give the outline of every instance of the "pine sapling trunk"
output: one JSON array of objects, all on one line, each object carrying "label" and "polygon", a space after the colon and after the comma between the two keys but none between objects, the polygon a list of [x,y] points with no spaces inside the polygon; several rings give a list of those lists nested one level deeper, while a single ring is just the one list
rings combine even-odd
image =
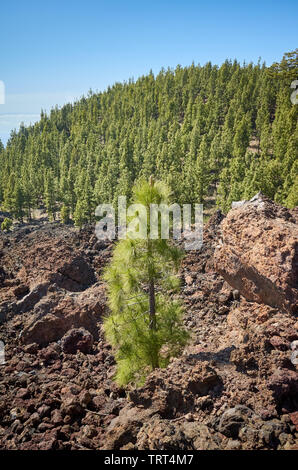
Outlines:
[{"label": "pine sapling trunk", "polygon": [[[149,327],[150,331],[155,332],[157,328],[156,324],[156,320],[155,299],[155,289],[154,282],[152,279],[149,283],[149,312],[150,318]],[[151,364],[152,370],[159,368],[159,356],[157,348],[153,348],[151,358]]]},{"label": "pine sapling trunk", "polygon": [[[156,314],[155,295],[155,290],[154,279],[151,272],[150,266],[148,266],[149,290],[149,329],[155,331],[156,331]],[[151,258],[151,253],[152,249],[150,240],[148,240],[148,244],[147,247],[148,251],[149,259]]]},{"label": "pine sapling trunk", "polygon": [[[155,289],[154,280],[151,276],[149,268],[149,314],[150,318],[149,325],[149,329],[153,331],[156,331],[157,327],[156,326],[156,316],[155,293]],[[152,369],[154,369],[159,367],[158,353],[157,351],[153,351],[152,360]],[[153,176],[150,176],[149,183],[152,188],[154,184],[154,181]],[[151,242],[149,239],[148,245],[148,249],[149,257],[151,254]]]},{"label": "pine sapling trunk", "polygon": [[155,302],[155,291],[154,282],[152,279],[149,284],[149,311],[150,319],[149,328],[153,330],[156,330],[156,321]]}]

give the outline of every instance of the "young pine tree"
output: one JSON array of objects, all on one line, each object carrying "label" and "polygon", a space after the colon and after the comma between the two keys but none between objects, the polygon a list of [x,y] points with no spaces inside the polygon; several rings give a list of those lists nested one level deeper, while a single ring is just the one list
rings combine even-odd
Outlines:
[{"label": "young pine tree", "polygon": [[12,228],[13,222],[10,218],[5,218],[1,225],[1,230],[4,231],[10,231],[11,226]]},{"label": "young pine tree", "polygon": [[51,221],[56,219],[56,192],[55,181],[54,176],[52,170],[48,170],[46,174],[45,181],[44,196],[45,204],[49,218]]},{"label": "young pine tree", "polygon": [[170,244],[168,240],[159,238],[153,239],[149,238],[150,216],[150,204],[168,203],[169,191],[167,187],[159,181],[154,184],[150,182],[142,182],[135,185],[133,192],[134,202],[146,206],[147,216],[146,226],[148,235],[146,239],[134,239],[128,236],[117,243],[113,253],[113,257],[110,265],[105,272],[105,278],[108,284],[108,293],[110,313],[104,320],[104,328],[107,339],[113,346],[117,365],[116,381],[122,386],[130,382],[141,384],[149,372],[159,367],[166,367],[169,362],[170,358],[178,355],[187,342],[189,336],[182,323],[183,310],[180,302],[171,298],[168,292],[179,288],[179,281],[175,275],[178,269],[182,256],[182,251]]},{"label": "young pine tree", "polygon": [[82,228],[84,224],[88,222],[87,213],[87,209],[86,204],[84,200],[78,199],[73,216],[74,221],[76,226],[80,229]]},{"label": "young pine tree", "polygon": [[13,193],[14,199],[14,204],[13,213],[16,219],[17,219],[22,222],[23,222],[24,212],[24,194],[23,190],[19,181],[17,181],[14,190],[14,195]]},{"label": "young pine tree", "polygon": [[70,210],[68,206],[64,204],[63,204],[61,208],[60,213],[61,222],[64,224],[68,224],[70,221]]}]

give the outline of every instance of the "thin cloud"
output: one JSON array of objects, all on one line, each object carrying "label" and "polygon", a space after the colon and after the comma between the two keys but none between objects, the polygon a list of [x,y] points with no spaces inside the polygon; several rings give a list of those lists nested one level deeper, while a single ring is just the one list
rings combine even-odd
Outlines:
[{"label": "thin cloud", "polygon": [[6,144],[12,130],[14,129],[18,130],[22,122],[26,126],[33,124],[40,119],[40,114],[34,113],[0,113],[0,138],[3,144]]}]

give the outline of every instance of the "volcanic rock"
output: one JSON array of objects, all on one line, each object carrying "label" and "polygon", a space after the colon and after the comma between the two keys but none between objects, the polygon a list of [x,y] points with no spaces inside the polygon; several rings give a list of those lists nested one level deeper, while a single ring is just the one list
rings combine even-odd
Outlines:
[{"label": "volcanic rock", "polygon": [[231,210],[221,224],[223,243],[217,249],[215,253],[215,268],[233,288],[238,290],[247,300],[266,304],[293,313],[298,312],[298,219],[297,211],[290,211],[279,206],[262,195],[259,194],[239,207]]},{"label": "volcanic rock", "polygon": [[[179,296],[185,309],[184,322],[192,338],[179,357],[171,360],[167,368],[152,371],[142,386],[119,387],[114,381],[116,366],[112,348],[106,341],[102,325],[106,302],[105,286],[100,276],[111,254],[112,243],[98,241],[91,226],[79,230],[56,223],[26,225],[7,234],[0,232],[0,339],[5,345],[5,364],[0,365],[0,448],[27,450],[112,449],[197,450],[210,449],[297,449],[297,367],[291,360],[298,338],[298,323],[289,307],[292,288],[276,290],[284,300],[282,307],[265,304],[262,299],[247,302],[240,288],[229,283],[214,269],[220,260],[213,257],[220,243],[221,228],[226,222],[219,210],[204,227],[204,243],[201,249],[187,252],[179,272],[182,288]],[[71,338],[76,344],[92,335],[94,344],[87,355],[79,349],[75,355],[63,351],[64,338]],[[292,230],[295,211],[288,211],[278,206],[273,212],[282,225]],[[271,260],[261,252],[257,270],[261,271]],[[70,330],[82,328],[86,331],[77,339]],[[289,277],[282,273],[280,286],[290,285]],[[274,225],[274,219],[267,210],[263,224],[266,228],[266,217]],[[262,290],[264,275],[254,278]],[[273,257],[272,271],[277,272],[278,260]],[[233,211],[244,211],[248,202]],[[225,272],[227,260],[223,257],[221,261]],[[244,245],[238,246],[242,258]],[[289,273],[295,270],[289,266]]]}]

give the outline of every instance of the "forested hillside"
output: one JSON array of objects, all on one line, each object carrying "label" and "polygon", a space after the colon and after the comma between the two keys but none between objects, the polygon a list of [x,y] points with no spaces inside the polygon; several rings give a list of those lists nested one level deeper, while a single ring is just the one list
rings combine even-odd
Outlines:
[{"label": "forested hillside", "polygon": [[118,195],[130,195],[133,182],[141,176],[147,177],[152,174],[168,183],[173,191],[174,200],[179,203],[203,202],[206,208],[215,203],[226,212],[232,201],[250,197],[259,191],[290,208],[298,204],[298,162],[297,157],[298,135],[298,106],[292,104],[290,97],[293,90],[289,87],[298,68],[291,75],[275,72],[260,63],[256,65],[227,61],[219,67],[208,62],[205,66],[178,67],[174,70],[163,70],[155,77],[153,73],[123,84],[116,84],[102,93],[92,93],[73,104],[53,109],[49,115],[42,113],[39,123],[12,133],[5,150],[0,144],[0,206],[18,219],[32,216],[32,209],[45,206],[50,218],[58,217],[58,212],[65,223],[71,215],[79,226],[92,219],[96,205],[101,202],[116,202]]}]

